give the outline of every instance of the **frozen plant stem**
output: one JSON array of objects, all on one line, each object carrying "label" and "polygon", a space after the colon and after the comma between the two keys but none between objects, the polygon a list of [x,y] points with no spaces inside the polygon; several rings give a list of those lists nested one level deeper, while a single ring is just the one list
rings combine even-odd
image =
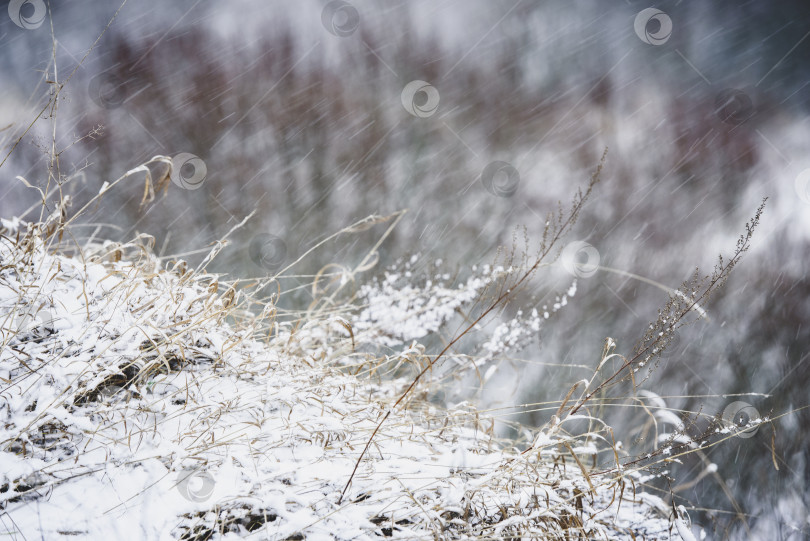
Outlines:
[{"label": "frozen plant stem", "polygon": [[[661,312],[657,321],[650,327],[654,331],[649,331],[637,346],[635,355],[624,362],[618,370],[583,397],[568,411],[567,416],[573,415],[583,407],[592,397],[606,387],[629,367],[631,377],[633,367],[643,358],[647,356],[645,361],[659,355],[668,344],[669,334],[678,327],[687,324],[682,322],[687,315],[697,306],[702,306],[714,292],[723,286],[731,271],[750,247],[750,241],[758,224],[767,199],[764,199],[753,217],[746,225],[746,232],[738,239],[734,253],[728,261],[724,262],[721,255],[712,275],[707,277],[708,283],[702,289],[701,294],[685,305],[680,304],[677,296],[671,296],[665,310]],[[675,314],[669,316],[670,308],[677,307]],[[682,293],[688,293],[688,289],[685,284]],[[663,328],[662,334],[657,334],[653,332]],[[697,272],[694,280],[698,281]]]},{"label": "frozen plant stem", "polygon": [[[121,4],[113,15],[110,20],[85,54],[80,60],[64,81],[60,83],[53,81],[56,87],[48,101],[30,123],[19,137],[15,141],[11,148],[0,163],[0,167],[2,167],[28,132],[32,129],[34,125],[43,115],[49,108],[54,108],[61,92],[73,76],[83,65],[88,56],[91,54],[126,3],[127,0],[123,0]],[[53,28],[51,19],[51,31],[53,36]],[[47,12],[50,14],[50,7]]]},{"label": "frozen plant stem", "polygon": [[473,329],[493,311],[508,301],[529,279],[548,255],[559,240],[575,223],[581,210],[600,178],[607,154],[606,148],[595,171],[592,175],[584,194],[580,189],[573,200],[573,204],[566,218],[563,218],[562,207],[557,215],[556,220],[549,219],[546,224],[540,250],[533,264],[509,287],[505,287],[502,291],[477,318],[454,337],[416,376],[392,406],[388,408],[366,443],[338,500],[340,505],[352,481],[363,458],[379,430],[392,413],[412,391],[420,380],[456,343]]}]

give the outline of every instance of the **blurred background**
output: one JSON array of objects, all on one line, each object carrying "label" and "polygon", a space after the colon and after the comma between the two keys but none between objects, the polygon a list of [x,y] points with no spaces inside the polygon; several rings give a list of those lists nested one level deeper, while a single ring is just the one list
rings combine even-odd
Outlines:
[{"label": "blurred background", "polygon": [[[107,194],[76,231],[122,241],[139,232],[152,234],[160,254],[189,253],[219,239],[254,209],[258,212],[208,269],[244,277],[268,275],[250,248],[271,239],[274,267],[290,262],[333,233],[367,215],[409,210],[380,250],[378,271],[398,258],[418,254],[420,263],[462,270],[491,260],[497,245],[512,245],[515,226],[525,226],[530,241],[539,241],[547,214],[585,185],[607,146],[609,151],[602,179],[569,240],[590,244],[583,257],[598,258],[599,271],[579,275],[576,297],[477,395],[484,408],[561,399],[572,383],[591,374],[607,335],[627,354],[668,297],[656,283],[675,289],[699,267],[709,273],[720,253],[728,255],[764,196],[770,198],[752,248],[708,308],[710,317],[682,332],[645,388],[664,397],[668,407],[711,415],[742,399],[762,414],[778,415],[810,404],[810,151],[810,6],[807,2],[661,1],[654,6],[638,1],[363,1],[176,0],[52,2],[14,0],[0,9],[0,144],[0,215],[8,219],[38,204],[39,194],[14,177],[45,188],[55,122],[60,179],[78,209],[108,183],[155,155],[179,156],[180,172],[165,196],[141,208],[143,181],[135,178]],[[692,519],[717,539],[807,539],[810,531],[809,410],[799,410],[747,438],[737,438],[673,465],[660,488],[691,509]],[[328,243],[296,268],[301,285],[326,264],[357,265],[385,228]],[[626,449],[652,445],[633,436],[640,415],[606,411]],[[45,107],[56,85],[68,79],[53,119]],[[547,422],[549,412],[521,413],[519,421],[535,426]],[[304,287],[284,302],[304,308],[311,298]]]}]

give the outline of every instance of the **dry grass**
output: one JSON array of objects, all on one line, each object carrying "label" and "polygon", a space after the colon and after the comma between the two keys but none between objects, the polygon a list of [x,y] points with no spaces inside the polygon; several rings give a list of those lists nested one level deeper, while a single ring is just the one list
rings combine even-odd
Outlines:
[{"label": "dry grass", "polygon": [[[395,346],[379,328],[356,329],[357,316],[365,307],[351,291],[374,266],[376,249],[393,230],[402,214],[364,219],[325,239],[279,273],[287,273],[306,256],[340,236],[387,224],[377,243],[355,269],[326,268],[305,283],[315,299],[307,311],[279,313],[275,303],[284,293],[275,275],[244,284],[205,271],[242,222],[212,247],[196,269],[180,259],[155,256],[153,238],[140,234],[126,244],[79,238],[74,230],[79,218],[126,179],[144,176],[143,207],[168,187],[167,159],[157,157],[106,185],[78,211],[70,213],[54,130],[47,184],[31,222],[4,222],[1,239],[2,345],[0,356],[0,510],[8,538],[114,537],[124,530],[145,538],[213,539],[229,534],[279,539],[400,537],[404,538],[689,539],[688,514],[666,488],[669,464],[757,428],[772,418],[755,419],[741,428],[702,412],[672,411],[659,396],[638,390],[637,372],[653,369],[677,330],[693,321],[745,252],[763,209],[758,210],[730,258],[720,261],[712,274],[683,285],[660,312],[629,356],[616,353],[624,346],[606,338],[592,376],[544,402],[479,412],[471,402],[449,406],[429,399],[450,379],[442,365],[480,376],[481,360],[456,349],[479,333],[552,260],[562,235],[570,228],[598,179],[598,171],[567,213],[562,207],[549,219],[536,255],[506,249],[472,300],[428,330],[431,337],[451,330],[436,354],[417,340]],[[655,434],[650,452],[631,455],[602,417],[607,408],[633,407],[643,414],[637,432]],[[509,419],[516,411],[543,412],[549,421],[540,427],[520,426]],[[495,421],[511,426],[517,437],[506,440],[495,433]],[[62,82],[49,99],[50,116],[54,117]],[[358,351],[358,345],[372,346],[372,353]],[[699,437],[688,433],[703,422]]]},{"label": "dry grass", "polygon": [[[535,428],[512,424],[504,411],[478,411],[469,403],[452,407],[427,400],[447,379],[425,377],[456,356],[454,346],[531,283],[595,186],[599,172],[569,210],[552,217],[536,257],[517,257],[512,249],[463,311],[462,325],[437,355],[415,342],[387,348],[388,355],[359,353],[356,344],[371,344],[382,336],[373,329],[355,330],[353,323],[363,308],[337,287],[319,289],[325,275],[312,278],[317,300],[308,310],[279,319],[273,304],[250,293],[266,289],[277,277],[250,284],[232,283],[183,262],[154,256],[152,237],[141,236],[128,243],[75,242],[65,200],[41,223],[6,223],[2,236],[4,309],[1,367],[4,427],[0,439],[5,465],[1,496],[8,532],[21,537],[37,522],[43,535],[95,536],[125,525],[149,537],[170,534],[185,539],[209,539],[230,532],[245,536],[297,539],[327,535],[498,539],[520,537],[551,539],[598,538],[688,539],[686,509],[665,503],[672,500],[661,487],[670,463],[734,437],[735,430],[714,417],[699,438],[686,437],[686,421],[675,426],[661,397],[638,392],[637,371],[653,367],[676,329],[701,315],[706,299],[723,281],[745,251],[762,209],[750,222],[733,255],[704,279],[685,284],[662,310],[629,357],[618,355],[616,341],[607,338],[592,378],[574,385],[563,398],[517,407],[548,412],[549,423]],[[598,412],[623,405],[643,410],[648,417],[640,431],[660,430],[653,450],[642,456],[628,456]],[[106,494],[114,487],[120,502],[96,509],[104,501],[91,498],[71,516],[60,515],[60,503],[77,491]],[[397,221],[373,216],[339,233],[386,224],[385,238]],[[494,433],[495,420],[513,425],[518,439],[502,439]],[[360,281],[360,272],[374,266],[364,260],[343,284]],[[221,240],[203,261],[211,261],[228,240]],[[191,489],[187,479],[195,479],[212,493]],[[742,430],[752,430],[770,419],[756,419]],[[149,502],[165,510],[144,515]],[[674,412],[700,419],[702,412]],[[432,333],[454,324],[447,318]],[[479,371],[474,361],[461,370]]]}]

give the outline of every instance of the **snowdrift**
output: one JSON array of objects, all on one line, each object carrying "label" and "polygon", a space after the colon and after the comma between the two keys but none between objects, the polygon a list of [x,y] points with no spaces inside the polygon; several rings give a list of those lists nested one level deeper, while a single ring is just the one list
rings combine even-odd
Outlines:
[{"label": "snowdrift", "polygon": [[[406,381],[350,371],[357,348],[345,319],[315,318],[291,324],[273,323],[273,306],[253,316],[242,306],[243,294],[216,276],[156,257],[143,236],[128,244],[94,242],[80,247],[56,249],[51,225],[4,221],[0,241],[0,298],[2,330],[0,365],[0,514],[7,539],[372,539],[534,538],[539,539],[693,539],[684,516],[644,489],[642,471],[599,474],[592,466],[614,450],[552,430],[538,431],[530,448],[493,436],[487,419],[468,404],[446,409],[416,398],[405,408],[389,409]],[[343,498],[342,492],[373,430],[387,411],[391,414],[373,440]],[[346,306],[346,314],[360,309]]]}]

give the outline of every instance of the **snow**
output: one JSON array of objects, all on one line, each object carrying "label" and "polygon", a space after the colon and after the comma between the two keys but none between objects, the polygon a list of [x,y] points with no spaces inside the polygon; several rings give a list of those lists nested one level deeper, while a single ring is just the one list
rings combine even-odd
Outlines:
[{"label": "snow", "polygon": [[[10,538],[139,539],[207,538],[288,539],[454,538],[523,535],[563,537],[571,516],[581,517],[590,538],[694,539],[685,524],[658,497],[632,489],[642,474],[629,468],[603,477],[593,491],[560,443],[568,440],[561,432],[536,433],[532,452],[522,453],[511,444],[494,438],[472,422],[477,415],[468,403],[446,411],[428,404],[407,409],[389,407],[408,380],[363,379],[341,369],[347,362],[346,338],[333,320],[309,321],[299,327],[280,324],[271,340],[256,319],[229,323],[229,290],[217,276],[166,271],[148,249],[140,245],[92,244],[76,256],[48,249],[41,226],[4,220],[5,235],[0,242],[0,299],[3,347],[0,356],[0,506],[4,511],[3,525]],[[395,286],[400,277],[392,275],[362,291],[366,301],[352,320],[355,327],[386,346],[410,341],[409,350],[418,351],[416,340],[434,329],[465,298],[472,298],[485,281],[478,276],[457,289],[431,283],[420,289]],[[344,498],[340,496],[363,447],[384,414],[391,411],[361,463]],[[588,462],[598,449],[571,440],[572,448]],[[516,339],[509,325],[497,335],[496,343]],[[8,237],[13,229],[29,230],[18,243]],[[532,312],[530,328],[540,324],[537,312]]]},{"label": "snow", "polygon": [[[485,279],[474,276],[457,288],[446,287],[443,280],[434,283],[428,279],[421,288],[409,284],[411,274],[409,270],[401,272],[387,272],[383,280],[379,283],[366,284],[362,286],[359,294],[364,304],[362,312],[354,319],[353,324],[358,331],[365,331],[373,338],[388,346],[393,346],[416,339],[422,338],[436,330],[453,315],[458,307],[473,300],[487,283]],[[417,261],[414,255],[409,262],[410,266]]]}]

